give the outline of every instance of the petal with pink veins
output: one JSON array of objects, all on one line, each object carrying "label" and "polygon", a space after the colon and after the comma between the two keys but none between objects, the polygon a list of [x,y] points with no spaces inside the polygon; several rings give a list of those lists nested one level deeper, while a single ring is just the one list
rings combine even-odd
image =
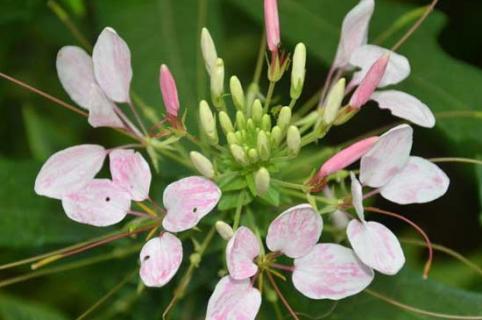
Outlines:
[{"label": "petal with pink veins", "polygon": [[415,97],[403,92],[394,90],[388,90],[386,91],[382,91],[376,92],[372,95],[371,99],[377,102],[381,109],[388,109],[395,116],[409,121],[413,123],[424,127],[431,128],[435,126],[435,118],[429,107]]},{"label": "petal with pink veins", "polygon": [[90,99],[88,105],[89,112],[88,121],[93,127],[109,127],[120,128],[124,127],[124,125],[115,111],[116,106],[112,101],[107,98],[101,88],[97,84],[93,84],[90,89]]},{"label": "petal with pink veins", "polygon": [[167,231],[176,232],[184,231],[192,228],[197,225],[200,220],[214,209],[221,197],[221,191],[215,183],[208,179],[198,176],[194,176],[181,179],[167,186],[163,195],[163,202],[167,212],[162,224]]},{"label": "petal with pink veins", "polygon": [[123,103],[130,101],[130,83],[132,78],[131,59],[131,54],[127,44],[112,28],[106,27],[99,36],[94,46],[92,56],[94,67],[94,71],[95,77],[98,83],[107,96],[113,101]]},{"label": "petal with pink veins", "polygon": [[132,200],[137,201],[142,201],[148,198],[150,185],[152,177],[150,169],[147,162],[140,153],[133,150],[121,149],[117,149],[110,152],[109,156],[110,162],[110,170],[113,182],[121,187],[130,194]]},{"label": "petal with pink veins", "polygon": [[399,204],[424,203],[432,201],[444,195],[449,187],[450,181],[448,177],[438,166],[431,162],[420,157],[414,157],[412,156],[401,172],[397,175],[387,184],[381,188],[381,195],[386,199]]},{"label": "petal with pink veins", "polygon": [[117,223],[124,219],[130,207],[130,196],[124,190],[110,180],[106,179],[93,179],[82,188],[74,192],[65,195],[62,199],[62,205],[67,216],[74,221],[95,226],[109,226]]},{"label": "petal with pink veins", "polygon": [[253,287],[249,279],[241,280],[235,280],[228,276],[224,276],[217,284],[208,302],[206,320],[254,320],[261,306],[261,294],[257,289]]},{"label": "petal with pink veins", "polygon": [[96,145],[85,144],[67,148],[55,153],[45,162],[36,178],[34,190],[37,194],[57,199],[61,199],[66,194],[77,190],[85,185],[92,180],[102,167],[107,152],[102,146]]},{"label": "petal with pink veins", "polygon": [[362,186],[355,176],[353,172],[350,172],[351,180],[351,185],[352,203],[358,216],[360,220],[364,221],[364,216],[363,197]]},{"label": "petal with pink veins", "polygon": [[323,223],[321,216],[308,204],[302,204],[291,208],[280,214],[269,226],[266,239],[266,243],[269,249],[274,252],[279,251],[291,258],[298,258],[308,253],[315,245],[318,241],[322,233]]},{"label": "petal with pink veins", "polygon": [[413,141],[413,129],[408,125],[404,124],[393,128],[381,136],[371,150],[364,155],[361,160],[360,171],[360,180],[363,185],[369,186],[375,188],[381,187],[387,183],[402,170],[408,161]]},{"label": "petal with pink veins", "polygon": [[372,281],[374,277],[374,271],[363,264],[356,256],[354,252],[350,249],[337,244],[331,244],[318,244],[306,255],[300,258],[294,259],[294,270],[292,276],[292,280],[296,289],[304,295],[312,299],[324,299],[339,300],[349,296],[355,295],[365,289]]},{"label": "petal with pink veins", "polygon": [[361,222],[355,219],[349,222],[347,230],[347,235],[351,245],[356,254],[363,263],[372,268],[384,274],[393,275],[397,273],[403,266],[405,262],[405,258],[399,242],[395,235],[385,226],[377,222]]},{"label": "petal with pink veins", "polygon": [[240,227],[229,241],[226,248],[226,258],[228,270],[230,275],[233,279],[240,280],[248,278],[256,274],[258,267],[253,261],[260,253],[260,246],[258,240],[252,231],[246,227]]},{"label": "petal with pink veins", "polygon": [[183,256],[183,250],[181,241],[175,236],[166,232],[157,237],[152,239],[145,243],[140,253],[140,259],[141,265],[139,273],[144,284],[149,287],[162,287],[171,280],[178,270],[181,264]]}]

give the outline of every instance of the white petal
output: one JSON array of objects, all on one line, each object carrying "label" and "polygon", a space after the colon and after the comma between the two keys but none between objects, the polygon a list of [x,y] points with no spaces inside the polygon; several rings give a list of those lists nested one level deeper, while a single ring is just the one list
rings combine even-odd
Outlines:
[{"label": "white petal", "polygon": [[373,270],[361,263],[352,250],[337,244],[317,244],[309,254],[294,261],[295,268],[292,277],[293,283],[296,289],[306,296],[312,299],[326,299],[337,300],[354,295],[362,291],[370,284],[374,277]]},{"label": "white petal", "polygon": [[335,67],[344,68],[349,63],[350,57],[357,48],[365,44],[366,45],[369,26],[370,21],[374,10],[375,4],[374,0],[361,0],[345,17],[343,21],[340,40],[335,59],[334,64]]},{"label": "white petal", "polygon": [[106,151],[102,146],[85,144],[67,148],[52,155],[43,165],[35,181],[35,193],[53,198],[60,199],[66,194],[74,191],[82,187],[94,178],[96,174],[100,171],[106,156]]},{"label": "white petal", "polygon": [[365,185],[375,188],[380,187],[387,183],[397,174],[401,171],[408,161],[413,141],[413,129],[408,125],[404,124],[393,128],[381,136],[371,150],[362,157],[360,169],[360,181]]},{"label": "white petal", "polygon": [[149,287],[162,287],[171,280],[178,270],[182,261],[183,255],[182,242],[172,234],[165,232],[160,237],[154,238],[145,243],[140,253],[140,259],[141,265],[139,273],[144,284]]},{"label": "white petal", "polygon": [[351,180],[352,203],[360,220],[364,220],[364,215],[363,198],[362,187],[360,183],[355,176],[353,172],[350,172]]},{"label": "white petal", "polygon": [[418,157],[410,157],[408,162],[401,172],[397,175],[387,184],[381,188],[381,195],[388,200],[399,204],[424,203],[432,201],[440,197],[445,194],[449,186],[450,181],[446,174],[435,164],[425,159]]},{"label": "white petal", "polygon": [[364,223],[357,220],[352,220],[349,224],[347,230],[348,238],[353,249],[362,262],[368,266],[384,274],[393,275],[397,273],[403,266],[405,262],[405,258],[399,242],[395,235],[387,228],[382,224],[375,222],[368,222]]},{"label": "white petal", "polygon": [[234,236],[230,239],[226,248],[226,258],[228,270],[230,275],[233,279],[240,280],[248,278],[256,274],[258,267],[253,261],[260,253],[260,248],[258,240],[251,230],[245,227],[241,227],[235,232]]},{"label": "white petal", "polygon": [[89,112],[88,121],[93,127],[109,127],[120,128],[124,127],[124,126],[118,115],[114,111],[116,106],[112,101],[107,98],[101,88],[96,84],[92,84],[90,91],[90,99],[88,105]]},{"label": "white petal", "polygon": [[300,257],[308,253],[318,241],[321,235],[323,224],[321,216],[308,204],[302,204],[291,208],[282,213],[270,224],[266,239],[266,244],[271,251],[279,251],[289,257],[294,258]]},{"label": "white petal", "polygon": [[392,90],[376,92],[372,95],[371,99],[376,101],[381,109],[389,109],[393,115],[424,127],[432,128],[435,124],[435,118],[429,107],[413,96],[400,91]]},{"label": "white petal", "polygon": [[200,220],[214,209],[221,197],[221,191],[215,183],[203,177],[195,176],[181,179],[167,186],[163,195],[163,202],[167,212],[162,224],[167,231],[178,232],[190,229],[197,225]]},{"label": "white petal", "polygon": [[94,67],[95,77],[101,88],[110,99],[117,102],[127,102],[130,100],[129,95],[130,83],[132,78],[131,59],[131,53],[125,41],[111,28],[107,26],[99,36],[94,46],[92,55]]},{"label": "white petal", "polygon": [[74,46],[67,46],[62,48],[61,48],[57,55],[56,66],[58,76],[63,87],[73,101],[81,107],[88,109],[90,98],[90,86],[96,83],[94,75],[93,65],[91,57],[81,48]]},{"label": "white petal", "polygon": [[110,162],[110,169],[112,177],[112,180],[130,194],[132,200],[137,201],[142,201],[148,198],[150,185],[152,177],[150,169],[147,162],[140,153],[133,150],[117,149],[110,152],[109,156]]},{"label": "white petal", "polygon": [[78,222],[95,226],[107,226],[115,224],[123,220],[130,208],[130,199],[128,194],[118,186],[108,179],[94,179],[77,191],[65,195],[62,199],[62,204],[67,216],[71,219]]},{"label": "white petal", "polygon": [[235,280],[228,276],[224,276],[217,284],[214,291],[209,300],[207,309],[206,320],[253,320],[255,319],[261,305],[261,293],[255,288],[253,288],[249,279],[241,280]]},{"label": "white petal", "polygon": [[399,83],[408,77],[410,73],[410,65],[408,59],[405,57],[389,50],[375,45],[366,45],[359,48],[351,55],[350,62],[351,65],[361,68],[361,70],[355,73],[353,77],[353,83],[359,84],[365,76],[373,64],[386,53],[390,53],[390,59],[384,75],[378,86],[379,87],[383,87]]}]

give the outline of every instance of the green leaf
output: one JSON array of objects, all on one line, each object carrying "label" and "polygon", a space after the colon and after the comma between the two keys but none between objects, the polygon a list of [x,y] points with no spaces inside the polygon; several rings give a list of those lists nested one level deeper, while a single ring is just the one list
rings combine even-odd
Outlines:
[{"label": "green leaf", "polygon": [[68,319],[64,315],[43,305],[22,300],[10,296],[2,295],[0,297],[0,318],[4,320],[61,320]]},{"label": "green leaf", "polygon": [[[238,204],[240,195],[240,192],[229,192],[223,194],[218,206],[218,209],[222,211],[236,208]],[[249,204],[253,199],[253,198],[250,193],[246,192],[244,192],[243,200],[241,204],[244,206],[245,205]]]}]

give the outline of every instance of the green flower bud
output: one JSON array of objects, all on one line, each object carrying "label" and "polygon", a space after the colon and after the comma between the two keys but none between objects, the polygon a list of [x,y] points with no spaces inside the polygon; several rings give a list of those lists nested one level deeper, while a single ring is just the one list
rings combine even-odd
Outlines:
[{"label": "green flower bud", "polygon": [[295,48],[293,57],[293,61],[291,77],[291,82],[290,95],[292,99],[298,99],[301,95],[304,83],[305,78],[306,52],[306,46],[302,43],[298,43]]},{"label": "green flower bud", "polygon": [[258,133],[257,140],[257,147],[258,153],[261,159],[265,161],[269,159],[270,157],[271,149],[269,140],[265,131],[261,131]]},{"label": "green flower bud", "polygon": [[220,124],[223,130],[226,135],[231,132],[234,132],[234,128],[230,118],[226,112],[222,111],[220,111],[218,115]]},{"label": "green flower bud", "polygon": [[239,111],[237,111],[236,114],[236,126],[238,130],[246,129],[246,120],[244,115],[243,112]]},{"label": "green flower bud", "polygon": [[223,98],[224,90],[224,63],[222,59],[218,58],[212,70],[211,75],[211,79],[210,83],[211,87],[211,96],[214,104],[216,108],[220,109],[224,108],[224,102]]},{"label": "green flower bud", "polygon": [[252,118],[256,124],[260,124],[264,113],[263,111],[263,107],[260,100],[258,99],[256,99],[253,103],[251,109],[251,114]]},{"label": "green flower bud", "polygon": [[279,146],[282,140],[283,136],[283,134],[281,128],[277,126],[275,126],[271,131],[271,141],[274,146]]},{"label": "green flower bud", "polygon": [[218,144],[219,140],[217,132],[215,119],[212,113],[208,104],[205,100],[201,100],[199,107],[199,115],[201,126],[203,132],[209,140],[210,144]]},{"label": "green flower bud", "polygon": [[276,82],[280,80],[288,67],[290,63],[290,59],[289,56],[282,55],[280,54],[276,54],[273,61],[269,64],[268,69],[268,78],[270,82]]},{"label": "green flower bud", "polygon": [[217,56],[215,45],[211,36],[209,32],[206,28],[203,28],[201,34],[201,48],[203,59],[204,59],[206,68],[208,73],[211,74],[211,71],[218,57]]},{"label": "green flower bud", "polygon": [[230,89],[232,97],[233,102],[235,106],[238,110],[243,111],[245,107],[245,97],[243,89],[239,79],[235,76],[230,77]]},{"label": "green flower bud", "polygon": [[344,97],[345,92],[346,80],[342,78],[332,87],[327,96],[326,103],[323,114],[323,119],[326,124],[331,124],[336,119]]},{"label": "green flower bud", "polygon": [[253,148],[252,148],[248,150],[248,154],[249,160],[253,163],[257,162],[259,160],[259,156],[257,150]]},{"label": "green flower bud", "polygon": [[292,125],[288,128],[287,135],[287,143],[288,153],[293,156],[297,155],[299,153],[301,146],[301,138],[299,130],[297,127]]},{"label": "green flower bud", "polygon": [[271,120],[271,118],[268,114],[264,114],[262,118],[261,124],[261,128],[265,131],[269,132],[271,129],[271,124],[272,126]]},{"label": "green flower bud", "polygon": [[284,132],[289,125],[291,121],[291,114],[292,116],[291,110],[289,107],[285,106],[286,107],[282,107],[279,113],[278,117],[277,126]]},{"label": "green flower bud", "polygon": [[214,177],[214,169],[212,164],[210,160],[200,153],[195,151],[191,151],[193,152],[190,152],[190,157],[193,164],[196,169],[204,176],[210,179]]},{"label": "green flower bud", "polygon": [[231,226],[223,221],[217,221],[215,224],[216,231],[218,232],[218,233],[224,240],[229,241],[232,237],[234,234],[234,232]]},{"label": "green flower bud", "polygon": [[269,189],[270,183],[270,174],[269,172],[266,168],[262,167],[256,172],[255,177],[255,183],[256,191],[257,195],[262,195],[266,193]]},{"label": "green flower bud", "polygon": [[256,126],[253,120],[253,118],[252,120],[251,118],[247,120],[246,128],[248,129],[245,129],[249,132],[254,132],[256,128]]},{"label": "green flower bud", "polygon": [[231,153],[236,161],[237,162],[243,166],[245,166],[249,164],[248,159],[246,153],[242,147],[236,144],[232,144],[231,146],[230,144],[230,149]]},{"label": "green flower bud", "polygon": [[236,137],[239,142],[241,142],[245,140],[245,130],[241,130],[243,131],[239,131],[235,132]]},{"label": "green flower bud", "polygon": [[226,136],[228,144],[239,144],[240,142],[237,137],[235,133],[233,132],[228,132]]}]

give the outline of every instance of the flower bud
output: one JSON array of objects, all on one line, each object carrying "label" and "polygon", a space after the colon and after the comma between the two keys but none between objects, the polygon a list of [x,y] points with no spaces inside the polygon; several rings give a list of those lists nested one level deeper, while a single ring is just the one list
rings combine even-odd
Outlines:
[{"label": "flower bud", "polygon": [[278,11],[277,0],[264,0],[264,15],[265,21],[266,35],[268,47],[271,52],[277,52],[280,42],[280,32]]},{"label": "flower bud", "polygon": [[205,100],[201,100],[199,107],[199,116],[202,130],[206,136],[209,140],[211,144],[218,144],[219,140],[216,127],[216,123],[213,115],[208,104]]},{"label": "flower bud", "polygon": [[206,28],[203,28],[201,34],[201,48],[203,59],[204,59],[207,72],[211,75],[212,71],[217,59],[217,54],[215,46],[212,38],[209,32]]},{"label": "flower bud", "polygon": [[231,132],[234,132],[234,128],[230,118],[226,112],[222,111],[221,110],[218,114],[219,121],[222,128],[225,134],[226,135]]},{"label": "flower bud", "polygon": [[287,135],[287,143],[288,153],[292,156],[294,156],[298,154],[300,150],[301,146],[301,138],[299,130],[297,127],[292,125],[288,128]]},{"label": "flower bud", "polygon": [[210,160],[200,153],[195,151],[191,151],[193,152],[190,152],[190,157],[193,164],[196,169],[205,177],[210,179],[214,177],[214,169],[212,164]]},{"label": "flower bud", "polygon": [[260,124],[263,114],[263,107],[260,100],[258,99],[256,99],[253,103],[251,109],[251,113],[253,121],[257,124]]},{"label": "flower bud", "polygon": [[249,164],[248,159],[246,153],[242,147],[236,144],[232,144],[231,146],[230,144],[230,149],[231,153],[236,161],[243,166],[245,166]]},{"label": "flower bud", "polygon": [[222,59],[218,58],[212,69],[210,85],[211,85],[211,96],[214,104],[216,108],[220,109],[224,107],[224,102],[223,98],[224,90],[224,63]]},{"label": "flower bud", "polygon": [[215,224],[215,226],[216,230],[221,237],[225,240],[228,241],[233,237],[234,233],[234,232],[231,226],[223,221],[217,221]]},{"label": "flower bud", "polygon": [[286,106],[282,108],[281,109],[278,116],[277,126],[283,131],[288,127],[291,121],[291,114],[292,116],[291,109],[288,107]]},{"label": "flower bud", "polygon": [[249,132],[254,132],[256,129],[256,125],[254,123],[253,118],[252,120],[251,118],[247,120],[246,125],[246,130]]},{"label": "flower bud", "polygon": [[239,111],[237,111],[236,114],[236,126],[238,130],[246,129],[246,120],[244,115],[243,112]]},{"label": "flower bud", "polygon": [[235,133],[233,132],[228,132],[226,136],[228,144],[239,144],[240,142],[237,137]]},{"label": "flower bud", "polygon": [[271,131],[271,141],[274,146],[279,146],[280,142],[281,143],[283,136],[282,130],[281,130],[279,126],[275,126]]},{"label": "flower bud", "polygon": [[256,172],[255,179],[255,183],[256,191],[257,195],[262,195],[266,193],[269,189],[270,183],[270,174],[269,172],[266,168],[262,167]]},{"label": "flower bud", "polygon": [[245,107],[245,97],[243,89],[239,79],[235,76],[230,77],[230,89],[233,102],[233,103],[238,110],[243,111]]},{"label": "flower bud", "polygon": [[264,114],[262,118],[261,124],[261,128],[265,131],[269,132],[271,129],[271,118],[268,114]]},{"label": "flower bud", "polygon": [[170,71],[167,66],[163,64],[160,69],[160,87],[163,100],[166,110],[168,115],[173,118],[177,118],[178,113],[179,109],[179,103],[178,94],[175,81]]},{"label": "flower bud", "polygon": [[248,157],[251,163],[254,163],[258,161],[259,160],[259,156],[257,150],[253,148],[252,148],[248,150]]},{"label": "flower bud", "polygon": [[306,70],[305,68],[306,64],[306,46],[302,43],[298,43],[295,48],[293,59],[291,78],[290,98],[294,99],[298,99],[301,95],[304,83]]},{"label": "flower bud", "polygon": [[346,81],[343,77],[332,87],[327,96],[326,103],[323,114],[323,119],[326,124],[331,124],[336,118],[344,97]]},{"label": "flower bud", "polygon": [[265,161],[269,159],[270,157],[270,153],[271,149],[269,141],[267,135],[265,131],[261,131],[258,133],[257,140],[257,147],[258,153],[261,159]]}]

